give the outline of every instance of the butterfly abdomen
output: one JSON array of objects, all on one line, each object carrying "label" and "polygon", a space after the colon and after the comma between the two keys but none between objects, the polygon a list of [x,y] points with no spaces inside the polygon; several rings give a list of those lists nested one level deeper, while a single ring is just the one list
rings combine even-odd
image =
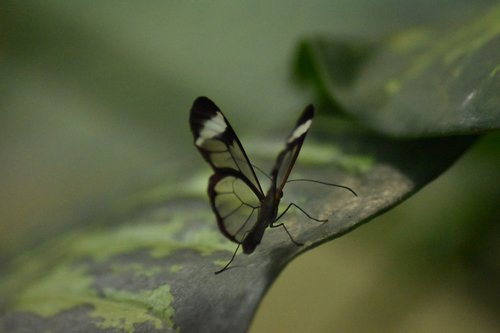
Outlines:
[{"label": "butterfly abdomen", "polygon": [[255,249],[261,242],[265,229],[268,226],[262,225],[257,225],[248,235],[244,240],[242,244],[243,252],[246,254],[251,254]]},{"label": "butterfly abdomen", "polygon": [[263,199],[258,219],[254,227],[249,233],[242,243],[243,251],[244,253],[248,254],[252,253],[255,249],[261,242],[266,228],[276,219],[277,213],[277,206],[274,200],[274,192],[273,190],[270,196],[268,192],[268,195]]}]

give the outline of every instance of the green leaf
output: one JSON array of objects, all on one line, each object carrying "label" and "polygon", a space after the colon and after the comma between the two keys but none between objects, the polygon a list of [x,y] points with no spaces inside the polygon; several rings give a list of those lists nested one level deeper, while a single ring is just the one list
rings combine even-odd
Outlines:
[{"label": "green leaf", "polygon": [[[33,255],[19,259],[6,279],[1,281],[0,291],[9,310],[2,318],[1,326],[7,332],[38,331],[134,332],[205,331],[245,332],[264,294],[284,266],[296,256],[320,244],[344,234],[400,202],[445,170],[474,140],[470,137],[461,137],[412,141],[398,141],[351,131],[351,126],[330,116],[318,117],[299,159],[294,175],[346,185],[358,192],[358,198],[343,190],[311,183],[290,183],[285,188],[285,199],[295,202],[314,216],[330,219],[324,224],[309,220],[297,211],[286,215],[284,221],[294,238],[306,244],[302,247],[295,246],[281,228],[267,230],[262,243],[252,255],[238,254],[230,269],[218,275],[213,274],[228,261],[236,247],[219,233],[204,193],[205,181],[188,179],[160,195],[145,193],[139,207],[124,212],[105,228],[76,231],[46,245]],[[278,149],[277,140],[258,142],[258,146]],[[273,156],[265,150],[256,155],[260,161],[272,161]],[[157,203],[170,195],[171,199],[162,204]]]},{"label": "green leaf", "polygon": [[500,6],[495,6],[467,23],[458,22],[457,26],[437,27],[419,27],[398,33],[380,43],[339,40],[328,38],[312,38],[302,42],[297,59],[297,73],[300,78],[315,85],[317,92],[355,116],[362,122],[378,130],[394,136],[419,137],[477,133],[500,128],[500,93]]}]

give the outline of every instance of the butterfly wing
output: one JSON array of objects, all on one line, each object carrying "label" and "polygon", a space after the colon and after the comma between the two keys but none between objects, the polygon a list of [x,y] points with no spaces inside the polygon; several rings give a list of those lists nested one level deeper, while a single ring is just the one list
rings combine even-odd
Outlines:
[{"label": "butterfly wing", "polygon": [[260,184],[245,152],[239,140],[231,126],[220,110],[211,100],[206,97],[198,97],[193,104],[190,115],[190,126],[194,136],[195,144],[203,157],[212,167],[216,173],[221,169],[228,168],[240,173],[239,178],[245,178],[262,194],[262,190]]},{"label": "butterfly wing", "polygon": [[249,181],[246,177],[241,177],[241,173],[235,171],[231,169],[224,169],[212,175],[209,181],[208,192],[212,208],[216,216],[219,228],[226,237],[237,243],[242,243],[258,222],[261,206],[262,197]]},{"label": "butterfly wing", "polygon": [[288,136],[285,147],[279,154],[271,174],[274,186],[276,186],[281,192],[285,184],[294,165],[311,124],[314,116],[314,107],[310,105],[305,108],[305,109],[298,120],[295,127]]},{"label": "butterfly wing", "polygon": [[241,243],[256,224],[259,216],[261,203],[264,197],[261,187],[247,156],[237,136],[229,123],[217,106],[209,99],[205,97],[199,97],[194,101],[190,115],[190,124],[194,137],[195,145],[203,157],[213,168],[214,172],[209,181],[208,192],[212,208],[216,216],[219,228],[226,237],[235,242]]}]

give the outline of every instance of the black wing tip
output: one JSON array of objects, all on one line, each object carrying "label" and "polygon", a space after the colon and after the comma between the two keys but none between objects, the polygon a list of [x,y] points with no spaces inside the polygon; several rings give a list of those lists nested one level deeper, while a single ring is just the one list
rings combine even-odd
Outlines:
[{"label": "black wing tip", "polygon": [[303,112],[303,116],[308,119],[310,119],[314,117],[315,112],[315,108],[313,104],[308,104]]},{"label": "black wing tip", "polygon": [[190,123],[193,133],[198,133],[202,127],[205,121],[213,116],[219,109],[214,102],[207,97],[201,96],[195,99],[192,106],[190,114]]},{"label": "black wing tip", "polygon": [[196,98],[193,103],[193,108],[201,108],[215,105],[215,103],[207,97],[205,96],[200,96]]},{"label": "black wing tip", "polygon": [[298,121],[297,120],[297,125],[299,125],[313,118],[315,113],[315,109],[312,103],[306,106],[306,107],[302,113]]},{"label": "black wing tip", "polygon": [[219,110],[219,109],[215,103],[207,97],[203,96],[200,96],[195,99],[191,108],[192,112],[200,112],[207,113],[205,112],[211,113]]}]

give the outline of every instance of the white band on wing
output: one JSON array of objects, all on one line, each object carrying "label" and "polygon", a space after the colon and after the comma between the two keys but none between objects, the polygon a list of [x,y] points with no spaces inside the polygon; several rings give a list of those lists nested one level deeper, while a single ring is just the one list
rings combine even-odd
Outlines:
[{"label": "white band on wing", "polygon": [[310,119],[308,120],[296,128],[295,129],[288,139],[287,142],[290,143],[297,139],[305,133],[307,132],[312,122],[312,119]]},{"label": "white band on wing", "polygon": [[226,130],[227,126],[226,122],[223,116],[220,112],[216,112],[216,115],[205,122],[203,127],[200,132],[198,137],[195,143],[198,146],[203,146],[204,141],[215,137],[221,134]]}]

